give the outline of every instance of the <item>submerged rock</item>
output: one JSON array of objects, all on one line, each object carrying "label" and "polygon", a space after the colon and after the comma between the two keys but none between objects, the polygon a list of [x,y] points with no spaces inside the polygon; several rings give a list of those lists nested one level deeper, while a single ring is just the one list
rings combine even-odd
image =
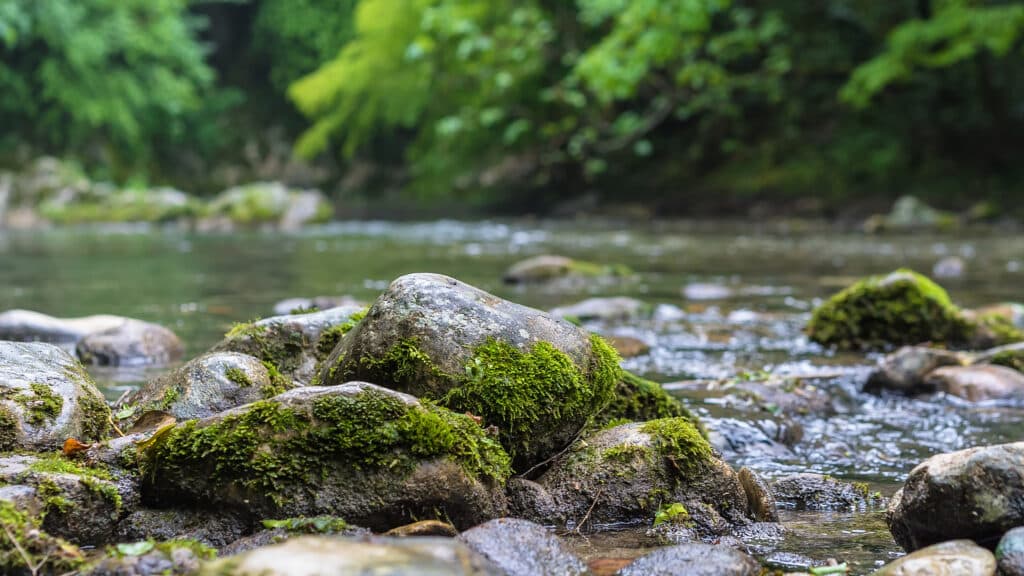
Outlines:
[{"label": "submerged rock", "polygon": [[189,505],[234,509],[257,518],[282,518],[331,514],[375,530],[384,530],[420,519],[440,516],[463,528],[503,514],[505,501],[496,489],[510,474],[508,457],[497,443],[472,419],[429,404],[420,404],[415,398],[366,383],[354,382],[336,386],[297,388],[271,399],[239,407],[206,419],[182,423],[160,432],[142,446],[140,457],[144,501],[155,507]]},{"label": "submerged rock", "polygon": [[886,275],[868,277],[843,290],[815,309],[806,330],[811,340],[823,345],[846,349],[866,350],[883,349],[891,346],[910,345],[928,342],[957,344],[962,345],[970,339],[972,330],[970,324],[951,301],[946,291],[926,277],[905,268]]},{"label": "submerged rock", "polygon": [[540,283],[564,279],[595,277],[608,277],[627,276],[633,274],[627,267],[620,265],[605,265],[576,260],[564,256],[548,255],[540,255],[519,262],[511,266],[502,277],[506,284],[517,284]]},{"label": "submerged rock", "polygon": [[125,319],[121,324],[102,331],[89,334],[78,341],[76,348],[77,355],[84,363],[91,364],[117,366],[157,364],[165,364],[176,360],[184,354],[184,346],[175,334],[167,328],[152,323],[131,319]]},{"label": "submerged rock", "polygon": [[874,572],[873,576],[996,576],[996,562],[991,552],[975,544],[969,540],[953,540],[926,547],[893,561]]},{"label": "submerged rock", "polygon": [[995,551],[996,558],[1000,576],[1024,576],[1024,525],[1010,530],[1004,535]]},{"label": "submerged rock", "polygon": [[282,300],[274,304],[273,311],[275,315],[288,315],[303,312],[309,312],[317,310],[327,310],[333,308],[357,306],[361,308],[365,307],[365,304],[348,295],[341,296],[317,296],[310,298],[299,297]]},{"label": "submerged rock", "polygon": [[[127,503],[137,501],[137,495],[130,484],[117,482],[105,468],[84,466],[54,455],[41,456],[11,455],[0,458],[0,485],[23,486],[30,491],[23,494],[18,507],[42,519],[41,527],[52,535],[71,540],[78,544],[100,544],[108,541],[125,510]],[[0,503],[6,499],[0,494]]]},{"label": "submerged rock", "polygon": [[803,473],[787,476],[776,480],[772,486],[772,493],[781,505],[798,509],[813,510],[853,510],[884,503],[881,494],[872,494],[867,484],[844,482],[828,476],[810,473]]},{"label": "submerged rock", "polygon": [[939,455],[924,461],[912,470],[902,489],[893,496],[887,511],[887,521],[896,542],[909,551],[949,539],[966,538],[993,547],[1007,530],[1024,524],[1024,442],[968,449]]},{"label": "submerged rock", "polygon": [[722,545],[716,546],[700,543],[688,543],[656,550],[634,561],[618,572],[616,576],[758,576],[763,572],[760,563],[752,557],[736,549]]},{"label": "submerged rock", "polygon": [[212,348],[212,352],[237,352],[255,357],[264,362],[274,377],[285,376],[303,385],[309,384],[315,375],[317,363],[328,356],[343,336],[359,322],[365,309],[361,306],[353,304],[319,311],[270,317],[251,323],[237,325],[228,332],[223,340]]},{"label": "submerged rock", "polygon": [[932,270],[932,276],[941,279],[950,279],[961,278],[965,273],[967,265],[963,258],[956,256],[948,256],[941,259],[934,264]]},{"label": "submerged rock", "polygon": [[963,354],[943,349],[918,346],[904,346],[880,360],[877,368],[870,374],[865,386],[866,392],[878,392],[882,390],[890,390],[907,394],[934,392],[933,384],[926,384],[926,376],[935,369],[946,366],[958,366],[966,364],[969,358]]},{"label": "submerged rock", "polygon": [[232,408],[274,396],[292,387],[292,382],[256,358],[243,354],[231,352],[220,352],[204,355],[165,375],[148,382],[140,389],[128,396],[126,404],[135,406],[136,414],[141,415],[147,411],[157,410],[166,412],[178,420],[207,417]]},{"label": "submerged rock", "polygon": [[585,321],[593,320],[614,321],[623,321],[633,319],[650,312],[653,308],[648,304],[638,299],[627,297],[596,297],[584,300],[572,305],[555,308],[550,311],[552,315],[563,318],[573,318]]},{"label": "submerged rock", "polygon": [[456,412],[480,416],[485,426],[496,425],[502,442],[519,472],[547,459],[568,445],[595,413],[607,405],[620,374],[617,354],[599,337],[538,310],[511,303],[452,278],[435,274],[412,274],[396,279],[372,306],[364,319],[345,337],[321,367],[317,382],[330,385],[353,379],[364,380],[438,402]]},{"label": "submerged rock", "polygon": [[48,450],[60,447],[66,439],[73,438],[83,441],[97,440],[105,437],[109,427],[110,410],[104,399],[80,364],[63,350],[51,344],[37,343],[21,343],[0,341],[0,452],[15,450]]},{"label": "submerged rock", "polygon": [[471,549],[493,563],[509,576],[582,576],[588,573],[586,565],[568,550],[566,546],[553,534],[542,526],[526,520],[511,518],[503,518],[490,521],[461,534],[458,538]]},{"label": "submerged rock", "polygon": [[972,401],[978,401],[998,399],[1024,399],[1024,374],[1013,369],[996,365],[977,365],[973,366],[952,366],[939,368],[929,373],[925,379],[926,387],[940,391]]},{"label": "submerged rock", "polygon": [[[704,535],[724,535],[735,525],[746,524],[752,520],[747,496],[736,473],[713,453],[712,448],[688,420],[681,418],[670,418],[641,423],[627,424],[600,431],[577,442],[570,451],[558,457],[537,481],[550,498],[550,505],[531,516],[539,522],[573,526],[585,523],[589,526],[613,523],[651,521],[662,505],[679,503],[694,528]],[[547,502],[546,497],[540,497],[537,502]],[[540,518],[546,511],[552,517]]]},{"label": "submerged rock", "polygon": [[315,536],[306,536],[290,539],[283,543],[257,549],[210,563],[202,569],[199,576],[304,576],[372,574],[382,576],[505,576],[503,571],[470,550],[466,545],[455,539],[431,537],[417,538],[350,538]]}]

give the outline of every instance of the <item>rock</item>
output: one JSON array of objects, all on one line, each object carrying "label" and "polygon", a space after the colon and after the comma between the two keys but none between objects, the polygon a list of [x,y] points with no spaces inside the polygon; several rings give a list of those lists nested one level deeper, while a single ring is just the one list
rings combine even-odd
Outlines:
[{"label": "rock", "polygon": [[967,363],[967,357],[959,353],[942,349],[918,346],[904,346],[895,352],[887,355],[879,361],[878,367],[870,374],[864,388],[868,392],[876,393],[882,390],[890,390],[906,394],[933,392],[935,388],[925,383],[926,375],[938,368],[946,366],[959,366]]},{"label": "rock", "polygon": [[935,263],[932,269],[932,277],[942,279],[950,279],[961,278],[965,273],[967,264],[963,259],[957,256],[947,256]]},{"label": "rock", "polygon": [[974,312],[979,315],[1000,316],[1018,328],[1024,329],[1024,304],[1013,302],[1006,302],[998,304],[990,305],[975,309]]},{"label": "rock", "polygon": [[167,364],[180,358],[184,352],[184,346],[172,331],[156,324],[132,319],[125,319],[118,326],[86,335],[77,343],[76,352],[83,363],[100,365],[123,366],[157,364]]},{"label": "rock", "polygon": [[553,517],[541,518],[536,514],[530,517],[545,524],[556,523],[570,528],[585,521],[589,525],[651,521],[662,505],[680,503],[693,527],[704,535],[720,535],[728,532],[732,526],[751,522],[752,516],[748,510],[748,498],[736,473],[713,453],[712,448],[689,421],[681,418],[670,418],[641,423],[627,424],[597,432],[576,443],[570,451],[558,457],[536,482],[549,493],[553,509]]},{"label": "rock", "polygon": [[726,418],[710,418],[700,421],[707,430],[709,442],[729,460],[734,460],[738,458],[768,460],[793,460],[796,456],[789,446],[800,439],[803,430],[798,424],[781,422],[768,419],[755,420]]},{"label": "rock", "polygon": [[733,296],[733,290],[727,286],[719,284],[705,283],[692,283],[687,285],[683,288],[682,293],[688,300],[704,301],[705,300],[720,300],[727,299]]},{"label": "rock", "polygon": [[40,204],[39,209],[41,214],[50,221],[61,224],[144,222],[164,222],[192,216],[198,209],[199,204],[182,191],[169,188],[141,189],[136,188],[120,189],[106,183],[92,183],[88,194],[72,198],[54,198]]},{"label": "rock", "polygon": [[386,532],[386,536],[414,537],[431,536],[439,536],[454,537],[458,535],[457,529],[449,523],[436,520],[422,520],[394,528]]},{"label": "rock", "polygon": [[570,278],[605,277],[615,277],[628,276],[633,273],[626,267],[619,265],[608,266],[589,262],[575,260],[564,256],[546,255],[540,255],[521,261],[511,266],[504,274],[503,281],[508,284],[518,284],[541,283]]},{"label": "rock", "polygon": [[587,299],[572,305],[555,308],[550,311],[552,315],[563,318],[574,318],[584,321],[596,320],[609,321],[623,321],[633,319],[649,313],[652,309],[650,305],[634,298],[626,297],[608,297],[600,298],[596,297]]},{"label": "rock", "polygon": [[996,576],[996,562],[991,552],[975,544],[969,540],[954,540],[926,547],[892,562],[875,571],[871,576]]},{"label": "rock", "polygon": [[483,419],[484,424],[497,426],[502,444],[513,458],[514,468],[520,472],[552,456],[569,444],[593,415],[606,405],[619,378],[618,355],[599,337],[540,311],[508,302],[452,278],[434,274],[412,274],[396,279],[371,307],[364,320],[345,337],[319,370],[318,382],[330,385],[353,379],[364,380],[438,402],[456,412],[468,412]]},{"label": "rock", "polygon": [[366,308],[365,304],[347,295],[342,296],[318,296],[310,298],[305,298],[299,297],[282,300],[274,304],[273,311],[275,315],[289,315],[301,312],[308,312],[318,310],[327,310],[332,308],[356,306],[360,308]]},{"label": "rock", "polygon": [[211,560],[217,555],[215,550],[190,540],[157,542],[144,540],[137,542],[119,544],[93,567],[84,573],[88,576],[193,576],[198,573],[204,560]]},{"label": "rock", "polygon": [[777,479],[772,486],[772,493],[779,504],[787,507],[804,510],[856,510],[875,505],[881,504],[883,500],[880,494],[872,494],[867,484],[854,482],[844,482],[828,476],[810,473],[800,473]]},{"label": "rock", "polygon": [[967,346],[972,349],[984,349],[1024,341],[1024,330],[1018,327],[1008,318],[998,313],[980,313],[970,310],[963,310],[962,315],[968,321],[970,328]]},{"label": "rock", "polygon": [[314,536],[304,536],[206,564],[199,576],[304,576],[372,574],[382,576],[505,576],[502,571],[471,551],[456,539],[431,537],[419,538],[349,538]]},{"label": "rock", "polygon": [[1003,533],[1014,527],[1024,525],[1024,442],[973,448],[931,457],[913,469],[903,487],[890,501],[886,519],[895,540],[905,549],[911,551],[949,539],[968,538],[988,546],[994,546]]},{"label": "rock", "polygon": [[[299,190],[291,189],[279,182],[258,182],[225,190],[216,196],[206,207],[206,216],[208,220],[224,219],[235,225],[250,226],[268,226],[291,230],[306,224],[325,222],[333,216],[333,209],[322,193],[314,190]],[[211,224],[203,223],[201,228],[210,228]]]},{"label": "rock", "polygon": [[727,546],[716,546],[700,543],[688,543],[656,550],[636,560],[618,572],[617,576],[758,576],[762,572],[760,563],[750,556]]},{"label": "rock", "polygon": [[1000,576],[1024,576],[1024,525],[1010,530],[1002,537],[995,551],[995,555]]},{"label": "rock", "polygon": [[58,318],[32,311],[15,309],[0,313],[0,340],[23,341],[37,341],[57,344],[72,345],[90,334],[118,327],[124,322],[125,318],[111,315],[97,315],[78,318]]},{"label": "rock", "polygon": [[[221,556],[231,556],[255,549],[286,541],[291,538],[307,535],[369,536],[373,535],[368,529],[350,525],[342,519],[331,516],[293,518],[280,520],[266,519],[262,521],[262,525],[268,529],[261,530],[251,535],[243,537],[229,544],[221,549]],[[436,521],[421,521],[425,522],[438,522]],[[399,528],[404,528],[411,525],[407,525]]]},{"label": "rock", "polygon": [[493,563],[509,576],[581,576],[588,574],[586,565],[578,558],[554,535],[542,526],[522,519],[503,518],[487,522],[460,535],[459,539],[472,550]]},{"label": "rock", "polygon": [[110,411],[104,399],[80,364],[67,353],[54,345],[39,343],[21,343],[0,341],[0,452],[15,450],[50,450],[60,447],[67,438],[74,438],[84,442],[104,438],[109,428]]},{"label": "rock", "polygon": [[612,400],[594,419],[594,426],[602,426],[614,420],[643,421],[674,417],[684,417],[700,428],[700,422],[680,401],[668,393],[657,383],[637,376],[626,370],[622,370],[620,378],[615,387]]},{"label": "rock", "polygon": [[650,352],[651,346],[640,339],[626,336],[607,336],[606,340],[619,354],[623,358],[632,358],[644,355]]},{"label": "rock", "polygon": [[868,219],[864,225],[864,230],[869,233],[885,232],[906,232],[920,230],[949,230],[956,226],[956,218],[953,214],[935,209],[913,196],[906,195],[897,199],[889,213],[884,215],[876,215]]},{"label": "rock", "polygon": [[178,508],[161,510],[148,508],[140,508],[127,515],[117,526],[115,536],[118,541],[129,542],[151,539],[162,541],[181,539],[190,539],[215,548],[221,548],[237,540],[250,531],[249,523],[237,513],[208,510],[199,510]]},{"label": "rock", "polygon": [[41,574],[74,574],[86,564],[85,555],[74,545],[62,539],[50,535],[41,529],[40,520],[36,514],[19,509],[16,504],[0,498],[0,525],[19,543],[20,549],[14,545],[10,537],[0,538],[0,573],[18,576],[39,573],[40,566],[26,566],[25,554],[35,559],[44,559]]},{"label": "rock", "polygon": [[253,323],[237,325],[228,332],[223,340],[212,348],[212,352],[237,352],[255,357],[263,361],[274,377],[283,375],[303,385],[309,384],[315,375],[317,363],[328,356],[343,336],[359,322],[365,309],[357,305],[348,305],[309,313],[291,314],[266,318]]},{"label": "rock", "polygon": [[202,356],[167,374],[150,381],[127,397],[125,404],[135,406],[135,413],[140,416],[145,412],[154,410],[166,412],[178,420],[207,417],[232,408],[274,396],[292,387],[291,381],[265,366],[263,362],[251,356],[232,352],[216,352]]},{"label": "rock", "polygon": [[747,495],[749,508],[756,522],[770,522],[774,523],[779,521],[776,501],[771,491],[763,479],[747,467],[742,467],[739,472],[738,476],[744,491]]},{"label": "rock", "polygon": [[1024,372],[1024,343],[1014,343],[990,349],[980,354],[975,363],[986,363],[1004,366],[1011,368],[1020,372]]},{"label": "rock", "polygon": [[39,456],[11,455],[0,457],[0,484],[18,485],[32,490],[31,499],[21,501],[19,507],[43,518],[41,527],[49,533],[82,544],[100,544],[109,540],[128,503],[137,502],[137,493],[130,484],[116,482],[113,476],[104,468],[83,466],[55,455]]},{"label": "rock", "polygon": [[1013,369],[996,365],[978,365],[974,366],[952,366],[939,368],[929,373],[924,381],[927,387],[972,401],[979,401],[997,399],[1024,399],[1024,374]]},{"label": "rock", "polygon": [[815,309],[806,330],[810,339],[817,343],[842,349],[873,350],[902,345],[911,345],[927,342],[963,345],[971,339],[973,331],[971,324],[950,300],[945,290],[927,278],[910,270],[901,269],[884,276],[868,277],[843,290]]},{"label": "rock", "polygon": [[430,404],[420,404],[415,398],[366,383],[354,382],[336,386],[295,388],[276,397],[236,408],[202,420],[185,422],[159,432],[139,449],[144,502],[156,507],[189,505],[237,510],[256,518],[284,518],[330,514],[374,530],[385,530],[420,519],[441,517],[462,528],[502,515],[505,501],[496,488],[510,476],[508,457],[501,448],[473,419]]},{"label": "rock", "polygon": [[812,415],[826,416],[835,413],[832,396],[824,390],[813,384],[809,378],[788,378],[771,376],[762,380],[752,380],[742,377],[719,380],[692,381],[674,384],[673,389],[700,392],[702,396],[727,400],[729,405],[739,408],[777,415]]}]

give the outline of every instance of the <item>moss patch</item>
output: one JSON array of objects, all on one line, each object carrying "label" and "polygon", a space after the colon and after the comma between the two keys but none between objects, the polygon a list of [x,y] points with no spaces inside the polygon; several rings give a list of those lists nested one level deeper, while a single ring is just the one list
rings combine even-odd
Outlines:
[{"label": "moss patch", "polygon": [[700,470],[712,460],[713,454],[711,446],[698,430],[689,420],[682,418],[669,418],[650,421],[642,426],[641,431],[651,436],[658,451],[677,469],[685,473],[692,473]]},{"label": "moss patch", "polygon": [[303,485],[315,490],[317,478],[340,466],[346,469],[387,469],[398,475],[410,473],[418,461],[449,457],[475,478],[503,482],[510,474],[508,455],[471,419],[428,404],[409,406],[397,399],[374,391],[367,391],[353,397],[331,396],[316,399],[309,410],[285,408],[272,401],[255,402],[245,413],[233,415],[203,428],[192,420],[163,433],[141,457],[140,467],[144,475],[171,473],[184,478],[203,469],[216,484],[233,484],[259,498],[266,497],[277,503],[285,501],[289,492]]},{"label": "moss patch", "polygon": [[77,547],[58,538],[53,537],[41,530],[39,519],[19,511],[11,502],[0,499],[0,573],[9,574],[29,573],[33,569],[37,569],[40,574],[55,574],[74,573],[85,564],[85,559]]},{"label": "moss patch", "polygon": [[900,269],[887,275],[868,277],[841,291],[815,310],[807,327],[807,333],[812,340],[821,344],[846,349],[868,350],[889,348],[894,346],[927,342],[963,344],[972,332],[972,328],[959,309],[952,304],[945,290],[926,277],[907,269]]},{"label": "moss patch", "polygon": [[268,519],[261,521],[265,529],[281,529],[294,534],[334,534],[343,532],[349,529],[350,525],[343,519],[335,516],[318,516],[314,517],[300,517],[276,520]]},{"label": "moss patch", "polygon": [[990,359],[989,363],[1003,366],[1014,369],[1020,372],[1024,372],[1024,348],[1017,350],[1008,350],[997,353]]},{"label": "moss patch", "polygon": [[973,320],[976,332],[979,333],[980,340],[991,340],[991,346],[999,346],[1012,343],[1024,341],[1024,331],[1016,327],[1010,319],[998,313],[984,313],[976,316]]},{"label": "moss patch", "polygon": [[282,326],[274,325],[259,325],[255,323],[237,324],[224,336],[228,341],[218,346],[219,349],[244,353],[258,358],[273,365],[281,372],[291,372],[298,367],[303,351],[307,344],[301,332],[296,330],[289,330]]},{"label": "moss patch", "polygon": [[270,383],[260,388],[261,395],[265,398],[271,398],[284,392],[291,387],[291,381],[281,373],[279,369],[271,362],[264,360],[262,362],[268,373]]},{"label": "moss patch", "polygon": [[238,386],[247,388],[252,386],[252,382],[244,371],[236,367],[230,367],[225,370],[225,377],[230,381],[234,383]]},{"label": "moss patch", "polygon": [[663,418],[682,417],[690,421],[705,435],[698,418],[689,411],[681,402],[664,391],[660,385],[654,382],[640,377],[623,369],[621,375],[617,382],[610,403],[597,417],[594,424],[598,427],[605,427],[610,423],[639,422]]},{"label": "moss patch", "polygon": [[342,337],[352,330],[365,317],[369,310],[369,307],[355,313],[345,322],[341,324],[329,327],[322,332],[318,339],[315,347],[314,354],[318,361],[323,361],[328,357],[340,341]]},{"label": "moss patch", "polygon": [[20,423],[18,419],[12,411],[2,404],[0,404],[0,452],[10,451],[16,449],[18,445],[18,439],[20,428]]},{"label": "moss patch", "polygon": [[53,393],[50,387],[42,383],[30,383],[29,390],[15,395],[12,399],[25,409],[25,420],[34,426],[40,426],[60,415],[63,405],[63,398]]},{"label": "moss patch", "polygon": [[35,472],[48,473],[69,474],[85,478],[91,478],[110,481],[112,477],[109,471],[102,467],[98,466],[83,466],[75,461],[64,458],[58,451],[53,453],[43,454],[37,455],[37,459],[29,466],[29,470]]}]

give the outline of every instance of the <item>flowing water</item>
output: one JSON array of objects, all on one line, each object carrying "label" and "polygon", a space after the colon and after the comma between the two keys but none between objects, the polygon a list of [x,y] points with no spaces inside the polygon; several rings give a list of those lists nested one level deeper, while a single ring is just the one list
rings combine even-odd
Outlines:
[{"label": "flowing water", "polygon": [[[586,327],[603,334],[638,337],[653,346],[649,354],[627,360],[625,367],[663,383],[706,418],[723,419],[724,455],[735,465],[747,465],[769,478],[806,470],[864,482],[885,496],[893,494],[913,465],[932,454],[971,446],[1024,439],[1024,411],[1019,406],[969,405],[946,398],[907,399],[864,395],[859,390],[875,357],[833,354],[807,341],[801,330],[815,304],[860,276],[908,266],[927,273],[938,259],[955,254],[968,262],[964,277],[944,283],[955,301],[964,306],[1024,300],[1024,237],[1003,235],[870,237],[814,229],[762,230],[737,225],[655,225],[645,228],[569,223],[441,222],[419,224],[341,223],[290,235],[262,233],[196,235],[173,230],[132,227],[0,234],[0,309],[27,308],[59,316],[111,313],[141,318],[172,327],[186,343],[191,358],[215,343],[233,323],[270,315],[273,303],[286,297],[348,294],[369,303],[395,276],[426,271],[448,274],[514,301],[545,309],[594,296],[633,296],[656,306],[653,317],[620,323],[593,323]],[[878,509],[838,512],[782,511],[787,534],[762,550],[782,568],[794,553],[819,561],[832,557],[850,563],[855,573],[865,573],[898,554]],[[500,279],[505,267],[518,260],[546,252],[606,263],[626,264],[638,273],[633,279],[552,288],[504,286]],[[737,403],[736,396],[695,387],[694,381],[730,382],[765,378],[815,390],[829,398],[827,411],[788,411],[770,403]],[[573,546],[586,557],[632,556],[658,543],[639,529],[572,538]],[[94,375],[113,399],[154,372],[95,371]]]}]

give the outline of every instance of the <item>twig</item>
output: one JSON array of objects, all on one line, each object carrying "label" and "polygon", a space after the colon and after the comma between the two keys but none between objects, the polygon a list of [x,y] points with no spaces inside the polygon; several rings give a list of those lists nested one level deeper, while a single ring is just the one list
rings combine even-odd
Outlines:
[{"label": "twig", "polygon": [[582,536],[581,530],[589,518],[592,512],[599,500],[603,492],[603,488],[598,491],[591,505],[582,519],[577,525],[573,532],[577,533],[577,534]]},{"label": "twig", "polygon": [[[19,543],[10,530],[7,525],[3,525],[2,527],[8,538],[24,561],[26,566],[30,571],[33,576],[37,576],[39,569],[44,564],[33,565],[31,558],[21,545]],[[45,562],[46,558],[45,556],[42,562]]]},{"label": "twig", "polygon": [[536,464],[522,473],[516,476],[520,478],[528,478],[532,472],[546,465],[567,452],[572,448],[582,435],[582,429],[566,447],[552,456],[545,460]]},{"label": "twig", "polygon": [[124,437],[125,435],[119,428],[115,422],[114,421],[112,415],[108,415],[108,421],[114,429],[119,435],[120,437]]}]

